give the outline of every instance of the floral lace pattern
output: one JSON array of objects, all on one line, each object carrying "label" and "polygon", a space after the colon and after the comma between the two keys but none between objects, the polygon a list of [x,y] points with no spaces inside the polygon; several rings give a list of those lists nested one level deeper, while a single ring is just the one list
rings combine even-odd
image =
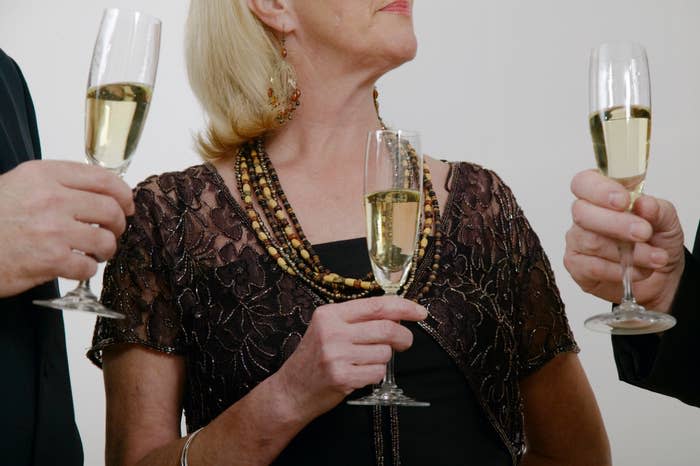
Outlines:
[{"label": "floral lace pattern", "polygon": [[[151,177],[135,188],[136,211],[120,241],[118,253],[106,267],[102,300],[106,305],[128,316],[123,320],[98,319],[89,357],[100,366],[103,349],[118,343],[135,343],[185,358],[187,378],[183,403],[189,432],[208,423],[280,367],[300,342],[314,311],[324,300],[297,278],[284,273],[262,249],[247,218],[215,170],[210,165],[199,165],[180,172]],[[549,263],[536,236],[508,188],[493,172],[465,162],[453,165],[450,194],[443,216],[443,251],[437,278],[423,303],[431,313],[422,326],[452,358],[470,384],[486,414],[517,463],[524,448],[522,403],[518,381],[561,352],[577,351]],[[430,259],[419,262],[415,280],[407,291],[407,296],[415,295],[429,275]],[[430,244],[425,258],[433,258]]]}]

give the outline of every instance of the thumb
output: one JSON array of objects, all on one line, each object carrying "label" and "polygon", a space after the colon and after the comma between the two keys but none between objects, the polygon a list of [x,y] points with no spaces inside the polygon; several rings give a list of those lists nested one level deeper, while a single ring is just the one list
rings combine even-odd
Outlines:
[{"label": "thumb", "polygon": [[674,205],[668,201],[650,196],[642,196],[634,203],[633,212],[648,221],[651,225],[655,233],[678,234],[682,235],[682,231],[679,219]]}]

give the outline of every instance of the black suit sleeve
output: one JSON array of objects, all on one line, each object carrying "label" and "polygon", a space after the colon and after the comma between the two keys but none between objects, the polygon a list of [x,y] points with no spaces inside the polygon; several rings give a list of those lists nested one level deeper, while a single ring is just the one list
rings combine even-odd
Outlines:
[{"label": "black suit sleeve", "polygon": [[19,67],[13,60],[13,64],[21,81],[25,107],[27,115],[27,122],[34,151],[31,155],[35,159],[41,159],[41,149],[36,116],[33,101],[24,76]]},{"label": "black suit sleeve", "polygon": [[677,325],[661,335],[613,336],[613,347],[619,376],[622,381],[659,393],[674,397],[688,404],[700,407],[700,349],[696,343],[700,335],[700,245],[698,239],[700,232],[699,227],[693,253],[685,252],[686,265],[672,308],[671,312],[677,320]]}]

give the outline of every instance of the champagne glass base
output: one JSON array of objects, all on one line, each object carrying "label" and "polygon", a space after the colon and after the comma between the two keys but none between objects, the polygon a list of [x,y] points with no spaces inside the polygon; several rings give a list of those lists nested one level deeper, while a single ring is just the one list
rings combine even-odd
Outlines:
[{"label": "champagne glass base", "polygon": [[360,406],[394,406],[417,407],[429,407],[430,403],[415,400],[408,396],[404,395],[402,390],[396,386],[390,387],[382,386],[373,390],[372,394],[361,398],[347,401],[347,405]]},{"label": "champagne glass base", "polygon": [[89,289],[83,287],[79,287],[62,297],[50,300],[34,300],[33,304],[40,306],[61,310],[69,310],[85,312],[109,318],[122,319],[126,316],[118,312],[112,310],[106,307],[99,302],[96,297]]},{"label": "champagne glass base", "polygon": [[671,328],[676,324],[676,319],[671,315],[654,311],[647,310],[642,306],[635,303],[622,303],[614,308],[612,312],[603,314],[596,315],[587,319],[584,324],[587,329],[607,334],[620,335],[636,335],[662,332]]}]

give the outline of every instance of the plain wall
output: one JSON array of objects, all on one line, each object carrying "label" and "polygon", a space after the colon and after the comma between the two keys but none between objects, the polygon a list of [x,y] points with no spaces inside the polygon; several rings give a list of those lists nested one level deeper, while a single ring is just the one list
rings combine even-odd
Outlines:
[{"label": "plain wall", "polygon": [[[669,398],[640,390],[618,381],[608,337],[586,331],[581,323],[587,316],[608,310],[608,304],[582,293],[562,266],[565,233],[570,224],[570,179],[576,172],[595,165],[587,128],[588,57],[590,48],[607,39],[635,39],[647,45],[653,85],[653,116],[652,157],[646,191],[675,201],[691,247],[700,211],[700,183],[695,182],[700,166],[700,89],[700,2],[689,0],[589,0],[584,2],[553,0],[467,2],[463,0],[418,0],[415,6],[415,20],[420,49],[416,60],[389,74],[380,83],[382,115],[390,125],[422,131],[424,151],[440,158],[475,161],[497,171],[513,189],[551,259],[573,329],[582,350],[580,356],[598,398],[611,442],[616,466],[689,466],[700,462],[700,411]],[[180,169],[200,162],[193,150],[192,135],[202,127],[202,114],[188,86],[183,59],[183,28],[188,2],[181,0],[70,0],[0,0],[0,47],[17,60],[26,75],[37,110],[45,158],[83,160],[84,95],[90,57],[102,8],[110,6],[138,8],[164,19],[160,67],[152,107],[145,131],[126,179],[132,186],[150,174]],[[104,442],[104,396],[101,372],[83,357],[91,339],[94,317],[78,313],[64,314],[76,414],[86,454],[86,465],[102,465]],[[62,282],[63,291],[73,287],[75,282]],[[93,280],[94,290],[100,289],[100,278]]]}]

